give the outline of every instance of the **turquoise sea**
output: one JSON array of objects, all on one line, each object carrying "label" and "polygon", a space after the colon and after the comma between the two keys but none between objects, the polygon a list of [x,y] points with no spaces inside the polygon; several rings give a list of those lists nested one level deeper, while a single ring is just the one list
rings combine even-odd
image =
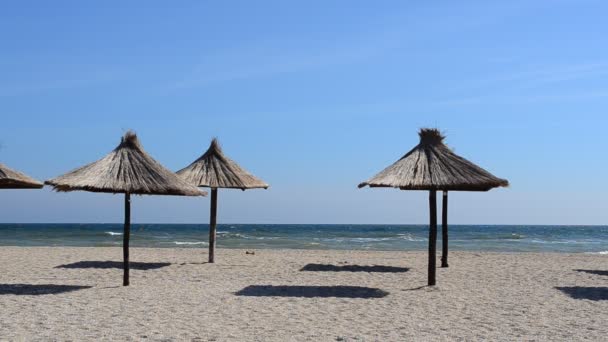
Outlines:
[{"label": "turquoise sea", "polygon": [[[428,245],[428,225],[344,225],[322,224],[219,224],[217,231],[217,243],[219,248],[265,248],[367,250],[425,250]],[[525,252],[567,252],[608,254],[608,226],[537,226],[515,225],[450,225],[450,250]],[[122,246],[122,224],[0,224],[0,246]],[[132,224],[131,246],[139,247],[206,248],[208,239],[208,225],[200,224]],[[439,228],[439,243],[441,242],[441,232]]]}]

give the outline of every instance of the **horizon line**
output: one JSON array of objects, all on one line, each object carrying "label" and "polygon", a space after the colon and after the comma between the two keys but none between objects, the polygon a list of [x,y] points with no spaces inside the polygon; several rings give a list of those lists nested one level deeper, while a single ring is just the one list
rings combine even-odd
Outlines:
[{"label": "horizon line", "polygon": [[[371,226],[384,226],[388,225],[403,226],[429,226],[429,224],[411,223],[217,223],[218,227],[220,225],[343,225],[362,226],[366,225]],[[542,226],[563,227],[608,227],[608,224],[506,224],[494,223],[490,224],[450,223],[448,226],[527,226],[538,227]],[[52,224],[56,225],[63,224],[85,224],[108,225],[124,225],[124,222],[106,222],[102,223],[98,222],[0,222],[0,225],[21,224],[28,225],[32,225],[36,224],[40,225],[45,224]],[[171,223],[163,222],[159,223],[144,222],[140,223],[131,223],[131,225],[209,225],[209,223],[198,222],[188,223]],[[439,223],[437,227],[442,227]]]}]

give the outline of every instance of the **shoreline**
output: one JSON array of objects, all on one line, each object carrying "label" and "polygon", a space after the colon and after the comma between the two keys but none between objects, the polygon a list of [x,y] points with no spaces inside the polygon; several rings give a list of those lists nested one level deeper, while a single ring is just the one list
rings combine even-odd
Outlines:
[{"label": "shoreline", "polygon": [[[405,249],[401,250],[395,249],[347,249],[349,248],[337,249],[292,248],[258,247],[236,247],[216,245],[216,251],[226,250],[243,251],[275,251],[280,252],[299,251],[322,252],[343,252],[372,253],[376,252],[381,253],[427,253],[427,249]],[[486,254],[544,254],[567,255],[579,255],[604,256],[608,257],[608,251],[592,252],[546,251],[507,251],[485,250],[467,250],[454,248],[449,250],[449,254],[455,253]],[[59,249],[65,248],[66,249],[85,249],[89,248],[94,249],[122,249],[122,245],[110,246],[66,246],[62,245],[48,246],[31,246],[9,245],[0,245],[0,249],[6,248]],[[159,247],[158,246],[152,247],[130,246],[129,250],[135,250],[139,249],[146,250],[184,250],[201,251],[205,253],[208,251],[208,245],[201,247],[179,247],[175,246]],[[441,240],[438,241],[437,259],[441,258]]]}]

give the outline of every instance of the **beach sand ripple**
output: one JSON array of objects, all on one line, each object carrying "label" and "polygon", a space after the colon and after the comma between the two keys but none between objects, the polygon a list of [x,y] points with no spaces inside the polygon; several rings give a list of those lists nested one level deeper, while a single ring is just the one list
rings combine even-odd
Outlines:
[{"label": "beach sand ripple", "polygon": [[131,286],[122,288],[121,248],[0,247],[0,340],[177,340],[218,341],[234,340],[263,341],[303,341],[510,340],[605,340],[608,335],[608,257],[604,255],[519,253],[451,252],[450,268],[437,270],[438,287],[426,287],[427,254],[423,252],[332,251],[289,250],[255,250],[255,255],[245,254],[245,250],[217,250],[216,264],[207,264],[205,249],[167,249],[131,248],[131,259],[136,263],[131,272]]}]

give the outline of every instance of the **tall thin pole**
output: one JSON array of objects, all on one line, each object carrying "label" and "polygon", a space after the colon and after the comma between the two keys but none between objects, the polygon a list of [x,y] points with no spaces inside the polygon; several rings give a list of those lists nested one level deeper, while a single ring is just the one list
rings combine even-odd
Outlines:
[{"label": "tall thin pole", "polygon": [[209,239],[209,260],[208,258],[209,263],[214,263],[214,255],[216,239],[216,233],[217,211],[217,202],[218,188],[211,188],[211,199],[210,216]]},{"label": "tall thin pole", "polygon": [[125,193],[125,220],[124,224],[123,245],[123,286],[129,286],[129,249],[130,227],[130,193]]},{"label": "tall thin pole", "polygon": [[449,267],[448,264],[448,191],[443,191],[442,214],[442,250],[441,267]]},{"label": "tall thin pole", "polygon": [[429,196],[430,216],[429,239],[429,249],[428,272],[428,286],[434,286],[436,283],[436,251],[437,229],[437,211],[436,194],[436,190],[430,190]]}]

